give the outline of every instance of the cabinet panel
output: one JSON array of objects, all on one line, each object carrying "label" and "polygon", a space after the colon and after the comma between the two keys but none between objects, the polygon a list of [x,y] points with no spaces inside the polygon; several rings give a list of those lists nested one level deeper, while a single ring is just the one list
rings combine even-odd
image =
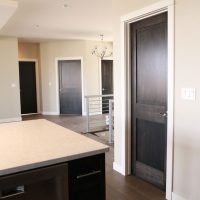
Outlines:
[{"label": "cabinet panel", "polygon": [[34,170],[13,175],[2,177],[0,179],[0,200],[68,200],[68,164],[63,164],[61,165],[53,166],[45,168]]},{"label": "cabinet panel", "polygon": [[3,177],[0,177],[0,200],[95,200],[105,200],[105,154],[100,154],[98,155],[92,156],[84,158],[71,161],[67,163],[57,165],[28,171]]},{"label": "cabinet panel", "polygon": [[70,200],[81,200],[85,199],[90,200],[105,200],[105,155],[103,154],[99,154],[101,155],[97,155],[89,157],[76,160],[69,162],[69,194]]}]

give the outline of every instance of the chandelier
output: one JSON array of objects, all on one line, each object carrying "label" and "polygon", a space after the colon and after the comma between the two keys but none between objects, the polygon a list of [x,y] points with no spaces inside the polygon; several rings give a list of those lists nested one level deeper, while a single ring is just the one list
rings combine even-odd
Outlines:
[{"label": "chandelier", "polygon": [[112,56],[112,51],[108,51],[108,47],[104,45],[106,44],[103,43],[103,39],[104,35],[102,34],[100,35],[99,35],[101,39],[101,44],[99,46],[95,46],[92,50],[92,55],[94,55],[101,59],[105,58],[103,57],[108,57]]}]

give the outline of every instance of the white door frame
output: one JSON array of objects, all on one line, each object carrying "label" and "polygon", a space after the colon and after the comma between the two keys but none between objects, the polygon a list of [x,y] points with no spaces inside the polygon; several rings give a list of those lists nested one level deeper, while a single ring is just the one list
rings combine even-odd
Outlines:
[{"label": "white door frame", "polygon": [[57,114],[60,115],[60,103],[59,86],[59,74],[58,65],[59,67],[58,62],[61,61],[67,61],[80,60],[81,62],[81,79],[82,95],[82,115],[86,114],[85,113],[85,105],[84,101],[85,103],[84,96],[84,89],[83,72],[83,57],[60,57],[55,59],[56,73],[56,93],[57,98],[56,102],[57,106],[56,105],[57,109]]},{"label": "white door frame", "polygon": [[[102,59],[99,58],[99,95],[102,95],[102,62],[100,61],[105,60],[112,60],[113,62],[113,57],[105,57]],[[114,83],[114,80],[113,78],[113,82]],[[113,86],[115,85],[113,84]],[[113,74],[114,76],[114,73]]]},{"label": "white door frame", "polygon": [[35,62],[35,66],[36,80],[36,94],[37,98],[36,96],[37,100],[37,113],[35,113],[23,114],[26,115],[37,114],[41,113],[40,106],[41,105],[40,98],[40,85],[39,70],[38,59],[29,59],[23,58],[25,59],[20,59],[17,61],[22,62]]},{"label": "white door frame", "polygon": [[123,111],[124,123],[122,127],[122,133],[123,137],[122,142],[123,158],[123,162],[125,173],[123,174],[131,174],[131,120],[131,87],[131,75],[130,70],[131,66],[130,59],[130,43],[129,45],[130,37],[130,24],[139,20],[153,16],[160,13],[167,12],[168,14],[168,96],[167,102],[168,109],[167,132],[167,151],[166,174],[166,199],[171,200],[172,198],[172,193],[173,171],[173,143],[174,109],[174,0],[165,0],[154,4],[121,17],[121,47],[122,55],[121,53],[122,80],[124,90],[122,92],[122,98],[121,96]]}]

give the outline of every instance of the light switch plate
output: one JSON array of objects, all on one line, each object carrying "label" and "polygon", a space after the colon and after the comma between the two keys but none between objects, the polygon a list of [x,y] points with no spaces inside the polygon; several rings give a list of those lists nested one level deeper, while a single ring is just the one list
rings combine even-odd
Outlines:
[{"label": "light switch plate", "polygon": [[182,88],[181,91],[181,95],[182,99],[187,100],[191,100],[195,101],[196,97],[196,89],[194,88]]}]

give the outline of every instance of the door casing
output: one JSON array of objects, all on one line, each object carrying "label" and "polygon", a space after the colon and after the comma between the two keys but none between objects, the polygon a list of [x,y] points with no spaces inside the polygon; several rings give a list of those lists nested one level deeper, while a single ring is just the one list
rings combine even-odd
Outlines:
[{"label": "door casing", "polygon": [[[122,114],[124,119],[122,123],[122,129],[120,130],[123,137],[121,141],[122,151],[122,161],[121,172],[125,175],[131,174],[131,112],[131,79],[130,46],[130,33],[130,24],[135,22],[164,12],[168,12],[168,81],[168,91],[167,104],[168,110],[167,133],[167,154],[166,187],[166,199],[170,200],[172,199],[173,163],[173,141],[174,113],[174,0],[166,0],[159,2],[121,17],[121,68],[122,70],[121,77],[123,88],[121,99]],[[114,161],[114,168],[118,165]]]},{"label": "door casing", "polygon": [[39,71],[38,60],[36,59],[20,59],[17,61],[22,62],[33,62],[35,63],[36,79],[36,91],[37,107],[37,113],[23,114],[26,115],[35,114],[39,114],[41,113],[40,106],[40,86],[39,75]]},{"label": "door casing", "polygon": [[86,115],[85,103],[83,102],[85,102],[84,97],[84,91],[83,87],[84,89],[83,73],[83,58],[81,57],[60,57],[62,58],[57,58],[55,59],[56,73],[56,94],[57,98],[56,102],[57,106],[56,105],[57,109],[56,114],[59,115],[60,115],[60,102],[59,85],[59,68],[58,70],[59,65],[59,61],[63,61],[67,60],[68,61],[73,60],[71,61],[76,60],[80,60],[81,62],[81,79],[82,95],[82,115]]}]

